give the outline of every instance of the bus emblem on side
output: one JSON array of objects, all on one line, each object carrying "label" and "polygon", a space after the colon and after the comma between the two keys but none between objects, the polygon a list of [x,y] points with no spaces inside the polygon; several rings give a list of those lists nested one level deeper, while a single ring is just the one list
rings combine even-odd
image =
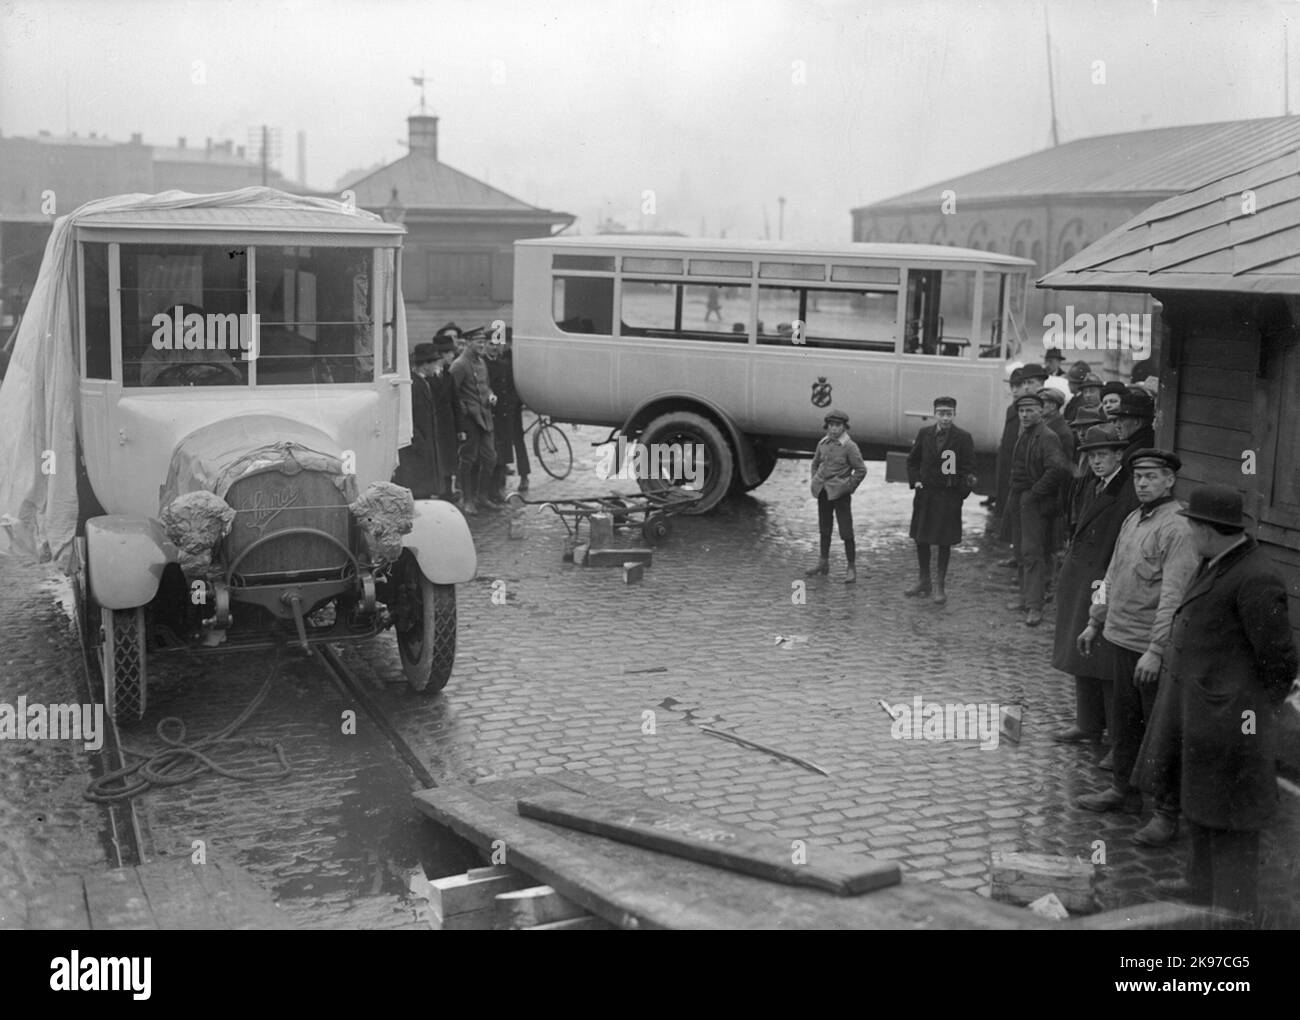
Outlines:
[{"label": "bus emblem on side", "polygon": [[830,405],[832,401],[832,385],[827,381],[826,377],[822,376],[812,385],[811,403],[820,408],[826,407]]}]

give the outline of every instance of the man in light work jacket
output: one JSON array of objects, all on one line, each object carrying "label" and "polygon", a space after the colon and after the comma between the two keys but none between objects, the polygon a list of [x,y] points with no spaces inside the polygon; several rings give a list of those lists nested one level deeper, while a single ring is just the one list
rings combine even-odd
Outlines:
[{"label": "man in light work jacket", "polygon": [[1275,809],[1277,798],[1275,771],[1277,712],[1298,670],[1298,656],[1288,616],[1286,586],[1257,542],[1246,534],[1241,494],[1226,486],[1206,485],[1194,490],[1184,511],[1201,564],[1173,619],[1168,670],[1179,696],[1174,708],[1181,708],[1181,802],[1190,826],[1192,853],[1187,880],[1157,883],[1161,893],[1205,903],[1238,914],[1247,924],[1255,924],[1259,831]]},{"label": "man in light work jacket", "polygon": [[[1198,563],[1191,532],[1172,493],[1181,458],[1169,451],[1146,449],[1135,452],[1128,460],[1140,506],[1123,521],[1100,591],[1090,610],[1090,622],[1077,638],[1079,652],[1092,657],[1097,636],[1102,636],[1098,675],[1113,682],[1113,785],[1104,793],[1078,797],[1077,805],[1090,810],[1141,812],[1141,793],[1130,783],[1146,727],[1154,724],[1153,715],[1161,669],[1167,650],[1173,617]],[[1134,838],[1151,846],[1169,842],[1177,832],[1178,791],[1161,789],[1156,797],[1155,816]]]}]

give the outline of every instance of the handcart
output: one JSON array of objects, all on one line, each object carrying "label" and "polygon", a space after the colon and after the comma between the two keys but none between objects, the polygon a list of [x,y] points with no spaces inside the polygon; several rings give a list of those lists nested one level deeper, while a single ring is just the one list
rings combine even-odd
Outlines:
[{"label": "handcart", "polygon": [[694,505],[703,495],[699,492],[665,485],[662,490],[630,495],[613,494],[579,499],[526,500],[518,493],[511,494],[507,501],[514,507],[532,506],[550,508],[562,521],[568,534],[566,549],[570,552],[582,542],[581,530],[585,521],[590,541],[590,517],[595,514],[610,514],[615,531],[638,527],[647,545],[655,546],[665,541],[672,532],[672,518]]}]

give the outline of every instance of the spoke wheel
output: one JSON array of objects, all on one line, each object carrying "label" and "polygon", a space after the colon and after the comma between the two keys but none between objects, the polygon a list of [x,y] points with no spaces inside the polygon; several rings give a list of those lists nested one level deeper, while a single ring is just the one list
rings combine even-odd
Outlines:
[{"label": "spoke wheel", "polygon": [[570,474],[573,460],[571,444],[561,428],[548,422],[539,423],[533,439],[533,448],[536,458],[548,475],[557,480],[562,480]]},{"label": "spoke wheel", "polygon": [[398,568],[401,573],[399,580],[400,602],[395,628],[398,648],[405,676],[412,689],[428,694],[436,694],[444,688],[451,675],[455,658],[457,623],[455,586],[432,583],[424,576],[412,554],[404,554]]}]

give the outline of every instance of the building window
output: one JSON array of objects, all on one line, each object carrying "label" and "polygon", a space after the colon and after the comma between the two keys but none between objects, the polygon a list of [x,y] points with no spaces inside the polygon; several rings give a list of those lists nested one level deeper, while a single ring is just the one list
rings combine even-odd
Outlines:
[{"label": "building window", "polygon": [[492,255],[487,252],[444,252],[432,251],[428,257],[428,297],[432,300],[466,300],[490,303],[492,291]]}]

